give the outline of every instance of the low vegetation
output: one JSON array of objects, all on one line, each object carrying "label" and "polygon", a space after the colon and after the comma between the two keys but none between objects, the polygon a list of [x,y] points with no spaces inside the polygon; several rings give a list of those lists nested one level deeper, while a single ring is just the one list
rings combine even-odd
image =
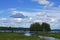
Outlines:
[{"label": "low vegetation", "polygon": [[37,35],[47,36],[56,38],[60,39],[60,33],[49,33],[45,32],[47,33],[39,32],[38,31]]},{"label": "low vegetation", "polygon": [[39,38],[40,37],[32,36],[26,36],[22,33],[7,33],[3,32],[5,33],[0,33],[0,40],[44,40]]},{"label": "low vegetation", "polygon": [[60,39],[60,33],[46,33],[45,36],[48,36],[58,38]]}]

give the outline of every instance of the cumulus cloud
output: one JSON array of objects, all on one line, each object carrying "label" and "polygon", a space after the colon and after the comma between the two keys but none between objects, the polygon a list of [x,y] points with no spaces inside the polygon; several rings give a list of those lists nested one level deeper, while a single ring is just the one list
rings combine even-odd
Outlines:
[{"label": "cumulus cloud", "polygon": [[51,7],[55,4],[53,2],[49,3],[49,4],[44,6],[44,8],[46,8]]},{"label": "cumulus cloud", "polygon": [[[50,13],[49,14],[44,12],[32,12],[32,13],[29,13],[29,12],[21,12],[21,11],[17,11],[17,10],[13,11],[13,13],[14,15],[13,16],[16,16],[18,14],[21,18],[24,18],[25,16],[28,16],[28,18],[27,17],[25,21],[27,21],[28,20],[31,21],[31,20],[35,20],[38,19],[39,20],[45,21],[46,20],[47,21],[47,20],[50,21],[50,20],[53,21],[53,19],[50,19],[50,18],[53,18],[52,16],[55,14],[51,15]],[[17,18],[20,18],[17,16]],[[16,18],[16,17],[15,18]],[[28,19],[29,18],[29,19]]]},{"label": "cumulus cloud", "polygon": [[[57,20],[56,15],[53,15],[56,13],[51,10],[51,11],[46,10],[47,12],[47,13],[43,11],[44,12],[31,12],[33,13],[27,12],[23,12],[15,10],[15,14],[13,15],[20,13],[24,15],[24,16],[28,16],[29,17],[21,20],[20,18],[18,22],[18,20],[14,21],[19,24],[19,21],[24,24],[25,22],[27,26],[27,22],[28,23],[41,22],[39,23],[43,22],[46,22],[52,24],[50,25],[55,25],[56,22],[57,24],[58,18]],[[57,14],[56,12],[57,16],[59,15]]]},{"label": "cumulus cloud", "polygon": [[10,10],[12,11],[12,15],[20,13],[18,14],[21,14],[25,16],[29,16],[33,15],[34,17],[33,13],[34,15],[34,11],[32,14],[32,12],[28,12],[16,10]]},{"label": "cumulus cloud", "polygon": [[37,2],[40,4],[44,5],[44,9],[46,7],[50,7],[54,5],[54,3],[46,0],[31,0]]},{"label": "cumulus cloud", "polygon": [[5,18],[0,18],[0,20],[8,20]]},{"label": "cumulus cloud", "polygon": [[49,4],[49,1],[45,0],[33,0],[31,1],[36,1],[40,4],[46,5]]},{"label": "cumulus cloud", "polygon": [[[0,18],[0,25],[8,25],[8,26],[25,27],[25,26],[28,26],[29,27],[29,24],[34,23],[34,22],[40,22],[41,23],[41,22],[47,22],[47,23],[50,23],[51,25],[55,25],[57,23],[58,24],[57,20],[58,21],[58,18],[60,16],[59,14],[60,12],[59,11],[54,11],[54,10],[53,11],[52,10],[39,11],[39,12],[24,12],[24,11],[19,11],[19,10],[13,9],[11,11],[12,14],[10,15],[14,17],[11,17],[11,18]],[[59,13],[57,14],[57,12]],[[56,14],[55,16],[54,14]],[[28,17],[26,17],[27,15]],[[45,11],[47,11],[45,12]],[[57,17],[58,16],[58,17]],[[26,17],[26,18],[25,18]]]},{"label": "cumulus cloud", "polygon": [[[39,22],[41,23],[41,22],[48,22],[48,23],[53,23],[53,24],[56,23],[57,20],[54,17],[51,17],[51,15],[49,15],[49,18],[48,15],[45,12],[36,12],[36,13],[34,12],[33,14],[32,17],[29,17],[29,18],[24,18],[23,20],[22,18],[10,18],[8,19],[8,18],[1,18],[0,21],[3,21],[3,23],[1,25],[5,25],[6,26],[7,25],[7,26],[15,26],[15,27],[19,27],[22,26],[22,23],[24,26],[28,26],[28,28],[30,23]],[[6,21],[3,21],[3,20],[6,20]],[[35,15],[34,17],[33,15]],[[28,13],[29,14],[29,13]],[[35,14],[34,14],[35,13]],[[15,14],[14,14],[15,15]]]},{"label": "cumulus cloud", "polygon": [[20,25],[23,21],[23,19],[21,18],[0,18],[0,26],[4,26],[9,27],[9,26],[16,27],[20,27]]},{"label": "cumulus cloud", "polygon": [[30,15],[26,12],[19,11],[16,9],[12,8],[10,9],[12,14],[11,15],[10,17],[17,18],[26,18],[28,16],[26,15]]}]

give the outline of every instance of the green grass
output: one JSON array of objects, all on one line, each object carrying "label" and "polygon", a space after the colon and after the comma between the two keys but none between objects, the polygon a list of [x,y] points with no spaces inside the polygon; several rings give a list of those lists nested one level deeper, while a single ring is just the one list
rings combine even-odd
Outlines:
[{"label": "green grass", "polygon": [[[0,35],[0,40],[45,40],[43,39],[42,39],[36,36],[26,36],[22,33],[11,33],[13,32],[9,33],[1,32]],[[43,35],[43,33],[38,33],[39,34],[37,35],[48,36],[58,38],[60,39],[60,33],[46,33]]]},{"label": "green grass", "polygon": [[0,33],[0,40],[44,40],[39,38],[40,37],[32,36],[24,36],[23,33]]}]

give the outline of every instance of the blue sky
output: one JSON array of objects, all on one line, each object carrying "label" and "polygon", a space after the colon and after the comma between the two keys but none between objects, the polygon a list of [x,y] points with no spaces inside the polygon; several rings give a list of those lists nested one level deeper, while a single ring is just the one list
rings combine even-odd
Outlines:
[{"label": "blue sky", "polygon": [[36,22],[41,22],[39,23],[45,22],[49,23],[51,25],[51,29],[60,29],[60,0],[0,0],[0,26],[6,26],[10,27],[8,26],[17,27],[28,27],[29,29],[30,24]]}]

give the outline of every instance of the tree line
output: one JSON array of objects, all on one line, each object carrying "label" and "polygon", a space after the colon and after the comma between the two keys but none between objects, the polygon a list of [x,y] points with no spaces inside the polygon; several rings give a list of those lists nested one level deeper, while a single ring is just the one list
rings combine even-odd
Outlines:
[{"label": "tree line", "polygon": [[0,27],[0,30],[11,30],[13,32],[15,30],[19,30],[28,31],[26,30],[35,31],[50,31],[51,30],[50,25],[50,24],[44,22],[41,24],[38,22],[34,23],[33,22],[30,26],[30,28],[19,28],[7,27]]}]

